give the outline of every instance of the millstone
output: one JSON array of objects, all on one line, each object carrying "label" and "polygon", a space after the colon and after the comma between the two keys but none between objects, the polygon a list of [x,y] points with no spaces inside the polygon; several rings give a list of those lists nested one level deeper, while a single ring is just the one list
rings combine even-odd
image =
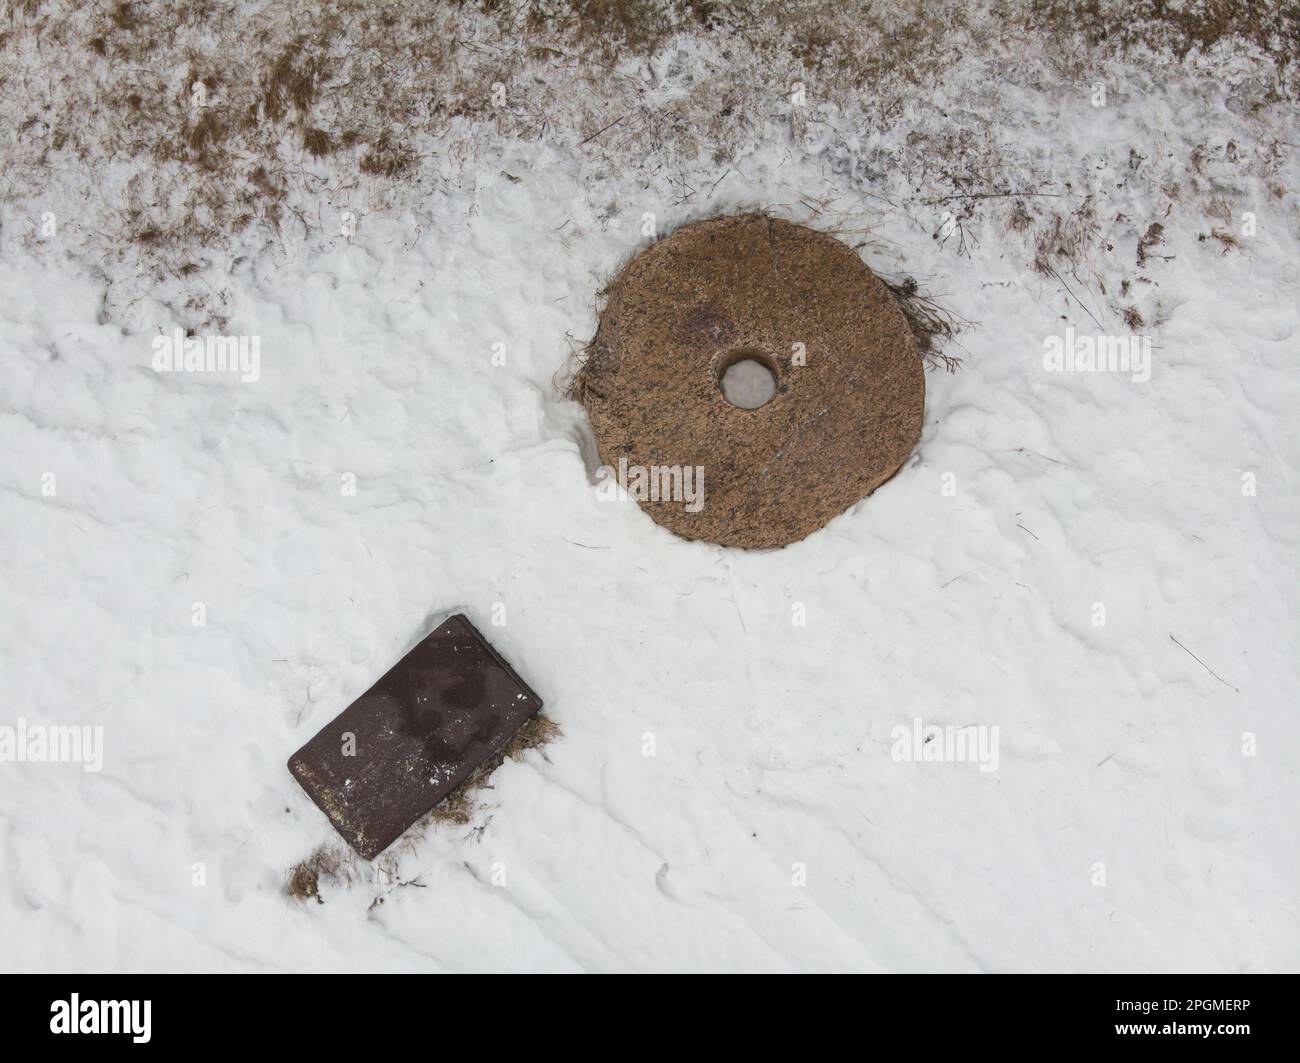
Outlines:
[{"label": "millstone", "polygon": [[[924,405],[924,372],[913,336],[889,289],[850,248],[830,235],[760,214],[718,218],[687,225],[635,255],[610,285],[599,325],[578,378],[577,393],[589,413],[602,460],[655,521],[682,537],[747,548],[775,548],[802,539],[874,491],[896,472],[920,438]],[[775,376],[775,392],[765,404],[751,410],[730,403],[720,387],[724,372],[744,359],[757,361]]]}]

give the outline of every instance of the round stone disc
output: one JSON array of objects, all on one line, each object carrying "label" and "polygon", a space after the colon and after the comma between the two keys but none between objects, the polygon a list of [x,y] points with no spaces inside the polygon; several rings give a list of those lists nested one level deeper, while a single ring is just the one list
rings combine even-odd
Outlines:
[{"label": "round stone disc", "polygon": [[[609,286],[599,326],[577,380],[576,393],[587,409],[606,471],[659,523],[682,537],[747,548],[776,548],[801,539],[868,495],[896,472],[920,438],[924,405],[924,370],[912,334],[890,291],[848,246],[831,236],[762,214],[715,218],[685,226],[636,255]],[[732,404],[722,390],[722,377],[738,362],[763,365],[775,377],[775,393],[757,409]],[[728,378],[728,392],[761,398],[772,388],[754,390],[754,366]]]}]

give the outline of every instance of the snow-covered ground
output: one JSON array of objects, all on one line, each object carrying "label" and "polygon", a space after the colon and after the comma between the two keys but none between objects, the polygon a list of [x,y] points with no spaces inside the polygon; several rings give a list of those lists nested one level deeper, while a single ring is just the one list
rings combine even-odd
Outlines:
[{"label": "snow-covered ground", "polygon": [[[962,49],[946,75],[881,122],[869,99],[784,88],[737,102],[751,116],[729,156],[643,154],[621,124],[584,144],[633,92],[648,115],[686,100],[704,77],[741,76],[747,56],[685,33],[611,73],[610,100],[574,91],[539,139],[482,123],[450,133],[473,150],[435,160],[437,187],[357,186],[303,181],[289,190],[296,224],[246,227],[194,252],[195,272],[152,274],[136,253],[107,255],[95,228],[125,184],[121,158],[96,167],[52,153],[40,182],[5,194],[0,269],[0,664],[3,726],[102,726],[102,771],[66,763],[0,763],[0,967],[12,970],[1268,970],[1300,968],[1297,618],[1300,241],[1294,103],[1266,101],[1259,60],[1235,45],[1183,63],[1139,51],[1062,81],[1031,40]],[[745,552],[675,539],[632,505],[599,501],[584,411],[561,395],[574,350],[594,331],[600,287],[628,255],[684,221],[754,207],[842,234],[885,277],[911,277],[962,320],[958,373],[930,372],[922,444],[895,480],[817,533],[779,552]],[[499,769],[470,826],[435,824],[374,866],[356,862],[305,906],[283,895],[287,868],[338,838],[286,771],[285,759],[415,643],[444,611],[463,607],[542,697],[563,735]],[[258,339],[257,379],[155,369],[155,339],[179,327]],[[1051,372],[1043,358],[1068,327],[1076,337],[1150,338],[1149,380],[1142,372]],[[916,720],[996,741],[996,761],[941,763],[897,755]],[[8,62],[36,83],[59,57],[9,42]]]}]

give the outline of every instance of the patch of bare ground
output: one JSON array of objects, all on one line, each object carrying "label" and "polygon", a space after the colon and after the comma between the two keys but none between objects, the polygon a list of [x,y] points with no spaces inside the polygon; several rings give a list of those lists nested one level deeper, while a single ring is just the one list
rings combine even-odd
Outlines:
[{"label": "patch of bare ground", "polygon": [[[59,231],[65,247],[105,267],[109,285],[134,287],[105,301],[109,314],[154,293],[190,328],[221,323],[228,294],[213,263],[236,242],[258,245],[345,238],[339,217],[399,211],[460,183],[488,146],[545,144],[581,160],[585,182],[616,172],[667,176],[678,192],[671,206],[694,209],[712,186],[783,125],[799,148],[820,142],[845,123],[890,143],[835,162],[846,188],[879,189],[887,177],[902,176],[917,195],[948,194],[953,224],[935,229],[942,245],[969,255],[987,218],[1027,241],[1030,264],[1066,272],[1082,193],[1066,179],[1047,188],[1036,166],[1020,166],[997,136],[998,85],[1024,67],[1029,50],[1077,92],[1087,86],[1106,57],[1149,53],[1196,76],[1195,59],[1250,49],[1270,83],[1242,105],[1251,108],[1294,96],[1300,8],[1280,0],[1137,0],[987,0],[983,7],[956,2],[832,0],[464,0],[434,5],[398,5],[377,0],[250,2],[243,0],[117,0],[89,6],[72,0],[19,0],[0,19],[0,111],[10,129],[0,201],[16,210],[5,238],[36,242],[38,216],[53,198],[70,215]],[[1207,169],[1238,166],[1270,180],[1271,162],[1226,141],[1188,160],[1191,184]],[[713,166],[706,184],[687,172]]]},{"label": "patch of bare ground", "polygon": [[1042,31],[1057,37],[1076,36],[1094,50],[1131,50],[1141,47],[1155,53],[1167,50],[1180,61],[1197,53],[1205,54],[1222,44],[1241,44],[1255,47],[1272,60],[1278,80],[1276,88],[1279,95],[1295,92],[1289,69],[1300,52],[1300,6],[1275,0],[1084,0],[1031,0],[1021,19],[1024,29]]}]

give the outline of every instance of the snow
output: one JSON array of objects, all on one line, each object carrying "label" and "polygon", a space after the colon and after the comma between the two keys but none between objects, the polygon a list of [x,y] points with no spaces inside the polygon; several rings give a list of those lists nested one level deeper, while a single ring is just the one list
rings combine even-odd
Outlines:
[{"label": "snow", "polygon": [[[154,371],[152,339],[185,324],[156,288],[123,303],[130,268],[59,240],[14,240],[15,218],[73,209],[68,177],[43,202],[9,206],[0,276],[0,573],[4,722],[103,726],[103,771],[56,763],[0,763],[0,967],[10,970],[1280,970],[1300,967],[1297,703],[1297,208],[1294,110],[1233,106],[1251,70],[1241,55],[1221,55],[1210,77],[1138,57],[1105,73],[1115,89],[1105,108],[1010,61],[994,85],[971,64],[873,142],[859,107],[813,107],[802,131],[773,104],[732,166],[701,157],[682,169],[592,167],[590,149],[486,133],[461,182],[363,217],[351,238],[325,220],[302,240],[246,232],[191,284],[227,288],[225,335],[258,337],[259,377]],[[678,541],[630,504],[596,499],[596,458],[581,408],[559,396],[570,350],[593,332],[599,286],[639,246],[646,211],[662,234],[683,221],[755,206],[843,234],[886,277],[912,275],[964,320],[959,373],[929,372],[924,438],[898,477],[809,539],[773,553]],[[303,906],[282,895],[285,870],[336,836],[285,770],[286,758],[453,609],[464,609],[544,701],[563,736],[499,769],[471,826],[439,825]],[[1076,274],[1034,272],[1033,236],[1006,228],[1008,202],[982,201],[952,229],[944,175],[906,155],[906,123],[936,131],[943,107],[999,119],[997,138],[1034,168],[1069,170],[1071,208],[1093,181],[1101,231]],[[1150,380],[1116,372],[1045,372],[1044,340],[1064,333],[1127,336],[1119,307],[1137,304],[1152,340]],[[998,766],[895,760],[894,729],[923,725],[998,727]],[[719,59],[704,44],[679,39],[657,67],[665,99]],[[1145,270],[1135,267],[1138,240],[1154,220],[1165,232]],[[1238,234],[1239,248],[1201,237],[1215,225]],[[1064,204],[1031,198],[1037,226]],[[1197,144],[1211,149],[1199,175],[1187,163]]]},{"label": "snow", "polygon": [[725,369],[719,381],[719,387],[727,401],[736,406],[747,409],[756,409],[770,401],[776,390],[776,380],[771,370],[758,360],[751,358],[744,358]]}]

